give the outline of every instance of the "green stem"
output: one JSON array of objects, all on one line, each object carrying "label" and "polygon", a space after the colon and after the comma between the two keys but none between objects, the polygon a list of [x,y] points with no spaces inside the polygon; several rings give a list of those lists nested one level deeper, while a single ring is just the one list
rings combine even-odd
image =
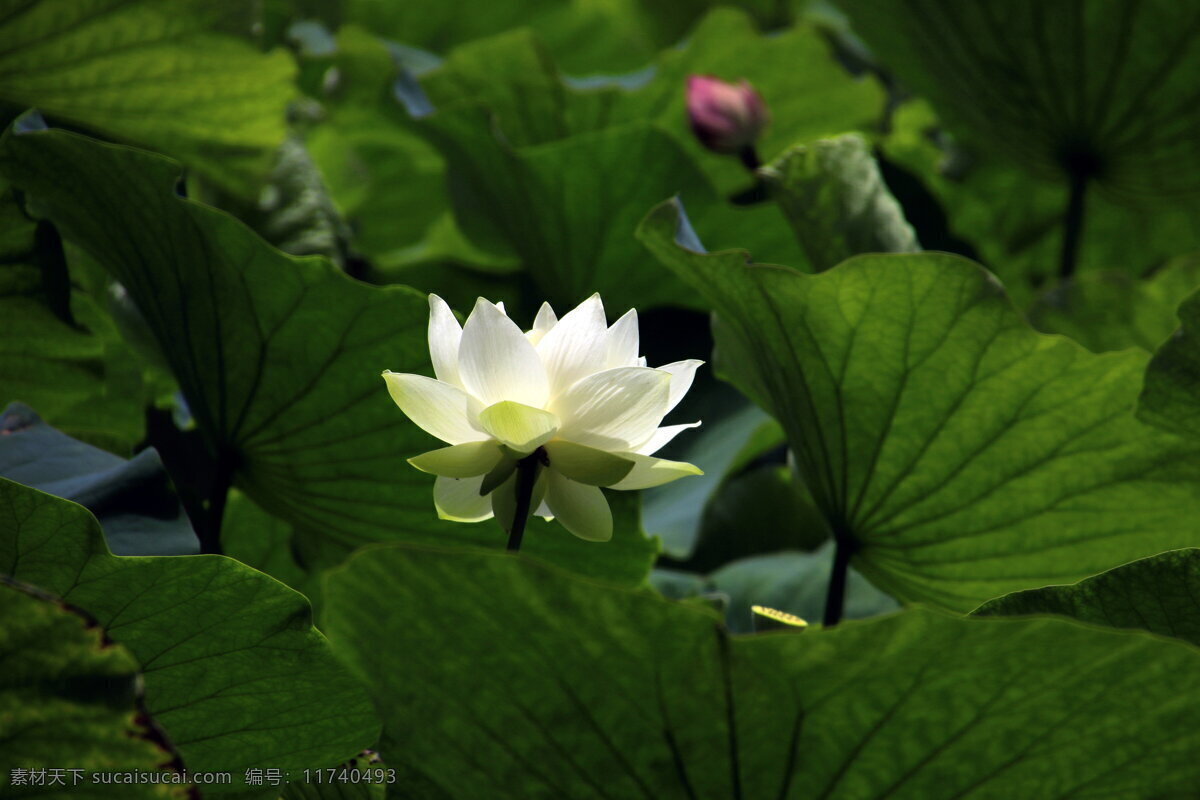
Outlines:
[{"label": "green stem", "polygon": [[753,172],[761,166],[761,161],[753,144],[749,144],[742,147],[737,154],[741,162],[749,171]]},{"label": "green stem", "polygon": [[1086,193],[1090,175],[1081,169],[1070,172],[1067,206],[1064,217],[1064,226],[1059,265],[1059,279],[1064,281],[1070,278],[1075,270],[1080,240],[1083,228]]},{"label": "green stem", "polygon": [[835,626],[840,620],[843,615],[848,568],[854,548],[854,542],[846,532],[834,531],[835,550],[824,611],[823,624],[826,628]]},{"label": "green stem", "polygon": [[540,449],[520,460],[517,465],[516,472],[516,508],[512,527],[506,549],[510,552],[517,552],[520,547],[525,529],[531,510],[533,492],[542,458],[542,453]]},{"label": "green stem", "polygon": [[205,500],[201,523],[198,527],[197,532],[203,554],[223,554],[220,538],[223,518],[229,491],[232,485],[233,471],[227,458],[219,458],[217,464],[208,496]]}]

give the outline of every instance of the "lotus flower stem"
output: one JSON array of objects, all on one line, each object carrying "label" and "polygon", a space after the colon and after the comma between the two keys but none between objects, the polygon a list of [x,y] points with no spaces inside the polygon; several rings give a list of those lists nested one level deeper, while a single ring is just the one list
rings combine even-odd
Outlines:
[{"label": "lotus flower stem", "polygon": [[524,532],[531,510],[533,491],[544,454],[540,449],[519,461],[516,470],[516,510],[506,550],[510,552],[517,552],[521,545]]},{"label": "lotus flower stem", "polygon": [[761,166],[761,161],[758,155],[756,147],[752,143],[741,147],[738,151],[738,155],[741,162],[749,171],[754,172]]}]

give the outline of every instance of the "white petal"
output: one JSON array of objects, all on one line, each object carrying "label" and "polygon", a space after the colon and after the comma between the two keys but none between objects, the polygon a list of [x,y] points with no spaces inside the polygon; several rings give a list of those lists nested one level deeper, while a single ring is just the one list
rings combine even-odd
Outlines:
[{"label": "white petal", "polygon": [[636,490],[654,487],[688,476],[702,475],[703,471],[691,464],[635,454],[626,454],[626,458],[632,458],[635,463],[633,470],[622,480],[609,488],[618,490]]},{"label": "white petal", "polygon": [[490,439],[489,435],[473,423],[482,409],[480,403],[455,386],[421,375],[384,371],[383,375],[391,397],[412,422],[435,437],[453,445]]},{"label": "white petal", "polygon": [[670,388],[668,406],[668,411],[674,408],[692,386],[695,370],[705,363],[699,360],[690,359],[669,364],[656,368],[671,374]]},{"label": "white petal", "polygon": [[434,487],[434,501],[440,519],[464,522],[477,522],[491,518],[493,514],[490,497],[480,497],[479,490],[483,475],[478,477],[458,479],[445,477],[437,477]]},{"label": "white petal", "polygon": [[539,310],[535,319],[533,328],[528,331],[524,334],[527,340],[536,347],[547,333],[554,327],[557,322],[557,318],[552,308],[547,301],[543,303]]},{"label": "white petal", "polygon": [[430,451],[409,459],[409,463],[421,471],[445,477],[462,478],[487,475],[504,458],[498,442],[486,441],[465,443]]},{"label": "white petal", "polygon": [[640,346],[637,313],[635,309],[631,309],[608,329],[606,368],[614,368],[624,366],[639,366],[638,359],[638,351]]},{"label": "white petal", "polygon": [[493,304],[481,298],[477,302],[463,329],[458,368],[463,387],[486,406],[508,400],[539,408],[545,405],[548,395],[546,375],[538,354],[515,323],[506,316]]},{"label": "white petal", "polygon": [[653,434],[666,412],[669,393],[670,375],[661,371],[636,367],[621,367],[584,377],[553,402],[552,408],[561,420],[560,438],[586,445],[612,451],[628,451],[647,441]]},{"label": "white petal", "polygon": [[636,366],[643,367],[647,367],[647,361],[646,357],[642,356],[637,359]]},{"label": "white petal", "polygon": [[462,329],[450,308],[438,295],[429,294],[430,316],[428,327],[428,341],[431,359],[437,379],[461,388],[458,370],[458,355],[462,333]]},{"label": "white petal", "polygon": [[534,514],[548,521],[553,520],[553,512],[551,512],[549,508],[543,500]]},{"label": "white petal", "polygon": [[677,435],[684,430],[697,427],[702,423],[698,421],[693,423],[664,426],[657,429],[648,441],[635,449],[636,453],[649,456],[656,452],[672,440]]},{"label": "white petal", "polygon": [[553,309],[548,302],[543,302],[535,318],[533,330],[539,331],[544,334],[550,331],[556,324],[558,320],[556,315]]},{"label": "white petal", "polygon": [[612,536],[613,521],[607,500],[599,488],[574,482],[552,469],[549,474],[545,503],[555,518],[575,536],[590,541],[608,541]]},{"label": "white petal", "polygon": [[537,345],[537,351],[546,369],[551,397],[557,396],[583,377],[606,369],[607,345],[607,329],[602,302],[598,294],[594,294],[566,315],[544,335]]},{"label": "white petal", "polygon": [[479,420],[481,427],[503,444],[519,454],[529,454],[552,438],[559,428],[559,419],[549,412],[511,401],[502,401],[485,409],[480,413]]}]

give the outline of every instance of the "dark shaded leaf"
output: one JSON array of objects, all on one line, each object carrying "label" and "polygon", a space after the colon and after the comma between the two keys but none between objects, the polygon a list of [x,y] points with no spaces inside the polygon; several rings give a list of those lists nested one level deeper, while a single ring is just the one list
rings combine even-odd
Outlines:
[{"label": "dark shaded leaf", "polygon": [[[0,478],[0,563],[5,564],[3,578],[37,587],[90,615],[109,638],[129,650],[141,671],[145,689],[144,707],[164,730],[189,771],[235,771],[268,763],[282,769],[333,766],[374,744],[378,729],[375,714],[362,690],[334,658],[323,636],[312,627],[307,600],[278,582],[223,556],[158,557],[115,557],[106,549],[97,521],[82,507]],[[207,786],[206,794],[237,791],[237,784]]]},{"label": "dark shaded leaf", "polygon": [[1068,335],[1097,353],[1134,346],[1152,352],[1169,336],[1177,323],[1176,310],[1180,303],[1200,285],[1200,256],[1185,256],[1173,260],[1148,279],[1138,279],[1124,272],[1110,271],[1082,275],[1040,297],[1030,311],[1032,325],[1045,332]]},{"label": "dark shaded leaf", "polygon": [[[77,614],[46,599],[36,597],[0,582],[0,689],[0,788],[6,798],[69,797],[92,798],[185,798],[187,786],[90,784],[92,771],[136,770],[143,772],[159,772],[174,756],[151,741],[152,732],[143,721],[138,723],[139,676],[137,662],[124,647],[102,642],[102,633]],[[41,770],[41,779],[35,779],[28,770]],[[58,770],[51,779],[48,770]]]},{"label": "dark shaded leaf", "polygon": [[109,548],[115,555],[187,555],[199,552],[198,540],[171,487],[158,452],[151,448],[142,451],[129,461],[74,439],[44,423],[33,410],[19,403],[13,403],[0,414],[0,476],[80,504],[97,516]]},{"label": "dark shaded leaf", "polygon": [[1194,720],[1200,701],[1200,655],[1192,647],[1139,634],[1102,631],[1060,620],[963,620],[919,610],[826,631],[729,638],[713,614],[644,593],[608,589],[524,559],[497,554],[453,554],[380,545],[362,552],[329,579],[327,622],[331,639],[359,673],[371,680],[385,721],[384,748],[404,753],[451,796],[510,798],[951,798],[1184,797],[1200,776],[1193,754],[1200,741]]},{"label": "dark shaded leaf", "polygon": [[1200,549],[1186,549],[1164,553],[1124,565],[1069,586],[1054,586],[1014,593],[988,602],[974,612],[974,616],[1011,616],[1041,614],[1054,614],[1073,618],[1079,621],[1114,628],[1143,630],[1200,645]]}]

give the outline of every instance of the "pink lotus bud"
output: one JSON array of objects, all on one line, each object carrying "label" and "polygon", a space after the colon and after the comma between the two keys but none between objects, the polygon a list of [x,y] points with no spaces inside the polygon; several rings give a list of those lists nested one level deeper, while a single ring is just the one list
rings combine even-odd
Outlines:
[{"label": "pink lotus bud", "polygon": [[768,113],[762,98],[747,81],[743,80],[734,85],[710,76],[694,75],[687,79],[686,102],[689,121],[696,136],[705,147],[715,152],[727,154],[737,153],[753,143],[758,137],[768,121]]}]

